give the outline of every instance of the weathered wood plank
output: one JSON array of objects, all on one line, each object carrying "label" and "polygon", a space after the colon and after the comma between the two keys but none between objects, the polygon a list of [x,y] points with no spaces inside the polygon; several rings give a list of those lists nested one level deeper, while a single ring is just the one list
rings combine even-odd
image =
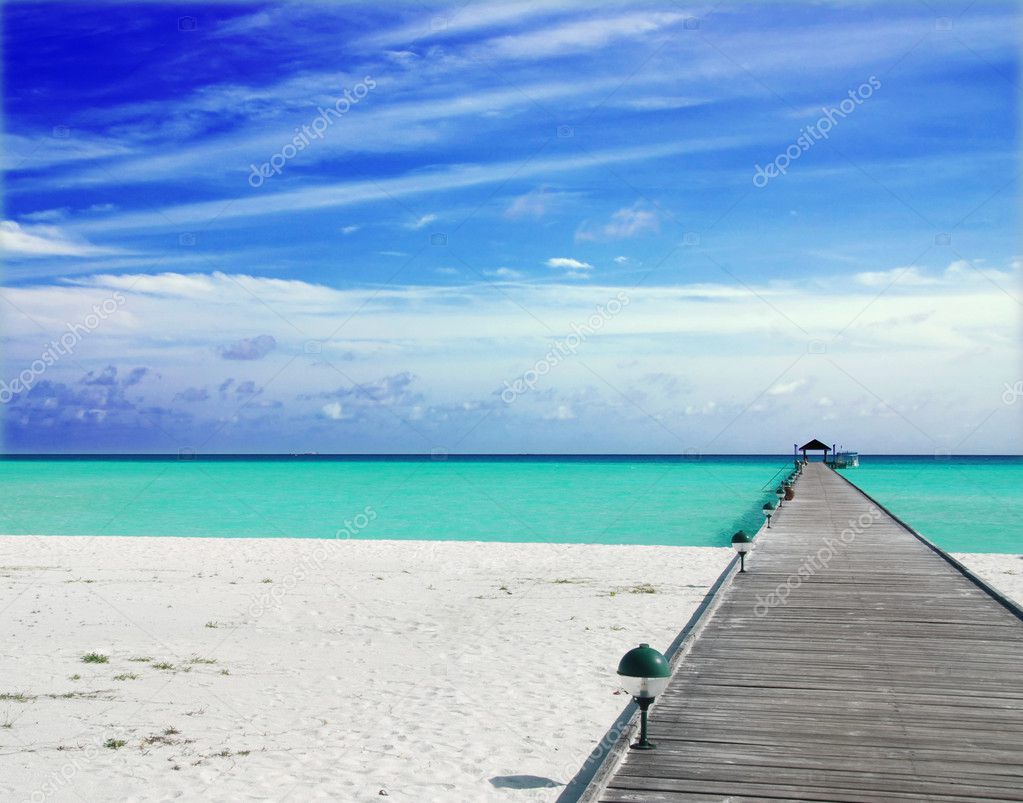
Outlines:
[{"label": "weathered wood plank", "polygon": [[598,798],[606,803],[676,803],[713,800],[948,801],[1023,800],[1023,627],[1015,614],[828,468],[811,464],[797,483],[797,498],[775,514],[770,532],[762,529],[747,571],[721,590],[717,607],[651,712],[650,733],[659,750],[629,753]]}]

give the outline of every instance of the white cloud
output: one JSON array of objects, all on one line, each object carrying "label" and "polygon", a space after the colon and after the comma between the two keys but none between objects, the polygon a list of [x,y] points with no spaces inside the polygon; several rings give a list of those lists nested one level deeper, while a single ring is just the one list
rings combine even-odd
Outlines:
[{"label": "white cloud", "polygon": [[548,267],[566,269],[573,271],[583,271],[591,269],[593,267],[590,263],[581,261],[573,258],[563,257],[549,258],[545,263]]},{"label": "white cloud", "polygon": [[519,219],[525,217],[542,218],[547,211],[548,207],[545,196],[545,191],[541,189],[514,198],[505,211],[503,216],[510,219]]},{"label": "white cloud", "polygon": [[408,228],[415,230],[421,229],[437,220],[438,216],[435,214],[425,214],[408,225]]},{"label": "white cloud", "polygon": [[585,222],[577,231],[574,238],[578,241],[590,241],[602,239],[627,239],[646,232],[655,232],[660,230],[660,216],[643,202],[637,202],[634,206],[622,208],[614,212],[607,223],[595,229]]},{"label": "white cloud", "polygon": [[999,270],[986,267],[984,259],[964,260],[958,260],[951,263],[943,273],[943,279],[947,282],[973,281],[980,277],[989,281],[1011,283],[1018,281],[1020,277],[1014,274],[1023,273],[1023,261],[1017,258],[1009,261],[1008,270]]},{"label": "white cloud", "polygon": [[616,256],[613,261],[617,264],[621,265],[626,264],[629,260],[629,258],[625,256]]},{"label": "white cloud", "polygon": [[570,406],[565,404],[560,404],[553,413],[552,413],[543,417],[548,420],[566,421],[575,419],[576,417],[574,412]]},{"label": "white cloud", "polygon": [[491,277],[508,280],[518,279],[523,277],[524,274],[518,271],[505,267],[501,267],[490,271],[484,271],[484,275]]},{"label": "white cloud", "polygon": [[346,225],[340,229],[341,233],[345,235],[349,235],[354,233],[361,228],[359,225]]},{"label": "white cloud", "polygon": [[635,206],[631,208],[623,208],[614,213],[611,220],[604,229],[605,234],[612,237],[628,238],[645,231],[659,231],[659,219],[656,213],[650,210]]},{"label": "white cloud", "polygon": [[408,50],[392,50],[384,52],[387,58],[395,63],[405,67],[410,66],[420,58],[415,52]]},{"label": "white cloud", "polygon": [[872,271],[856,273],[854,277],[857,282],[867,287],[884,287],[894,283],[909,286],[917,286],[939,283],[936,277],[925,276],[916,266],[905,266],[882,271]]},{"label": "white cloud", "polygon": [[854,275],[855,282],[865,286],[876,288],[908,288],[950,286],[954,284],[971,283],[977,280],[1010,284],[1019,278],[1013,275],[1020,270],[1019,260],[1010,261],[1007,271],[985,267],[982,259],[975,260],[957,260],[950,263],[942,273],[926,273],[915,266],[900,267],[879,271],[860,272]]},{"label": "white cloud", "polygon": [[789,382],[776,384],[767,391],[767,395],[776,396],[790,395],[804,387],[809,383],[804,379],[800,379]]},{"label": "white cloud", "polygon": [[1,221],[0,226],[0,250],[10,255],[33,257],[58,256],[87,257],[121,253],[119,249],[97,247],[86,242],[72,238],[55,226],[38,226],[26,228],[13,221]]},{"label": "white cloud", "polygon": [[332,402],[326,404],[321,407],[321,411],[324,416],[332,420],[343,420],[345,417],[342,405],[338,402]]},{"label": "white cloud", "polygon": [[568,201],[577,195],[577,193],[552,190],[545,187],[540,187],[536,189],[512,199],[503,214],[506,219],[516,220],[526,218],[541,219],[564,206]]},{"label": "white cloud", "polygon": [[708,401],[701,405],[689,405],[685,408],[684,413],[687,416],[702,415],[713,415],[718,406],[716,402],[712,401]]}]

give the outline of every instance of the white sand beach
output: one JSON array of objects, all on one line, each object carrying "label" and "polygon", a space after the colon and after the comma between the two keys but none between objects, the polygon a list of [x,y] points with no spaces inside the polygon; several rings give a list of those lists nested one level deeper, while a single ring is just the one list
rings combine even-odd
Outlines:
[{"label": "white sand beach", "polygon": [[[732,555],[728,549],[396,541],[331,541],[270,539],[86,538],[0,537],[0,606],[5,643],[0,660],[0,800],[282,800],[531,801],[553,801],[628,700],[617,689],[613,673],[620,655],[640,641],[666,648]],[[82,662],[90,652],[107,659],[102,663]]]},{"label": "white sand beach", "polygon": [[1023,555],[1017,554],[961,553],[953,553],[953,557],[961,562],[986,582],[1019,605],[1023,605]]}]

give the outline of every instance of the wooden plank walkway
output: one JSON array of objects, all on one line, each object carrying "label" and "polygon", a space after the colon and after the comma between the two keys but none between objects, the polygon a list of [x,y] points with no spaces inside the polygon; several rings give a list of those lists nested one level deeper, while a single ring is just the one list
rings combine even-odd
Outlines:
[{"label": "wooden plank walkway", "polygon": [[656,751],[630,751],[596,798],[607,803],[784,800],[843,801],[1023,801],[1023,622],[826,466],[811,463],[798,481],[795,500],[786,504],[758,539],[747,573],[735,575],[651,712],[650,732]]}]

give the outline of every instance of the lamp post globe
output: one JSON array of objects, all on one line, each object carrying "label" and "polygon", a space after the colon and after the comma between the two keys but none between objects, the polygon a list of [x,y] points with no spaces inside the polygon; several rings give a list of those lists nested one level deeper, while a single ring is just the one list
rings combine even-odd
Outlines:
[{"label": "lamp post globe", "polygon": [[778,500],[778,507],[781,508],[785,495],[784,487],[780,486],[776,489],[775,494]]},{"label": "lamp post globe", "polygon": [[656,748],[654,744],[650,743],[647,737],[647,710],[657,696],[662,692],[669,682],[671,673],[669,664],[665,656],[645,642],[625,654],[619,662],[617,673],[623,689],[631,695],[639,706],[641,714],[639,740],[632,745],[632,749],[647,750]]},{"label": "lamp post globe", "polygon": [[766,526],[769,530],[771,527],[770,521],[775,509],[775,505],[769,502],[764,504],[762,510],[767,522]]},{"label": "lamp post globe", "polygon": [[744,564],[746,554],[748,554],[752,548],[752,538],[744,531],[739,529],[732,537],[731,541],[733,548],[739,556],[740,560],[740,573],[745,572]]}]

